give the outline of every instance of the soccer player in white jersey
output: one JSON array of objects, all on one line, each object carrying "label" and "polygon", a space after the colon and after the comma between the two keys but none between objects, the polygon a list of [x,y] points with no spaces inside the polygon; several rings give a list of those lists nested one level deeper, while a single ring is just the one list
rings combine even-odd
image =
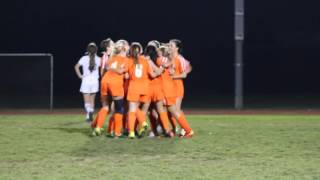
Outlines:
[{"label": "soccer player in white jersey", "polygon": [[[90,123],[93,119],[93,115],[95,102],[95,98],[96,94],[99,90],[99,70],[100,64],[101,62],[100,57],[97,56],[97,50],[98,50],[97,46],[94,42],[90,42],[87,47],[87,51],[86,55],[83,56],[74,67],[77,75],[82,81],[80,89],[80,91],[83,95],[84,103],[84,107],[87,114],[86,115],[86,121]],[[82,67],[82,72],[81,74],[80,67]]]}]

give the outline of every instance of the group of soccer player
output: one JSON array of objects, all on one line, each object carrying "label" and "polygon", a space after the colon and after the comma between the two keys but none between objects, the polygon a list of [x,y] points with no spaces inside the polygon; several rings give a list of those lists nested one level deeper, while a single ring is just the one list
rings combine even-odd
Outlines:
[{"label": "group of soccer player", "polygon": [[[185,59],[181,54],[182,48],[182,42],[177,39],[173,39],[166,43],[161,43],[155,40],[149,42],[144,49],[139,42],[133,42],[130,44],[125,40],[119,40],[114,42],[109,38],[102,41],[100,45],[104,52],[101,58],[97,56],[98,48],[95,43],[90,43],[87,47],[87,54],[81,58],[75,66],[76,75],[82,80],[80,91],[83,95],[84,101],[84,106],[87,113],[86,120],[91,123],[92,135],[99,136],[104,132],[103,128],[108,114],[110,115],[108,126],[106,132],[108,136],[116,138],[127,136],[132,139],[136,137],[143,137],[147,131],[150,124],[151,130],[148,137],[173,137],[177,136],[187,138],[193,137],[194,133],[190,127],[182,110],[181,105],[184,94],[184,89],[183,80],[192,69],[190,62]],[[99,89],[99,73],[101,77],[100,84],[101,107],[95,118],[93,117],[95,96]],[[148,117],[150,123],[147,124],[147,115]],[[82,66],[82,74],[79,68]]]}]

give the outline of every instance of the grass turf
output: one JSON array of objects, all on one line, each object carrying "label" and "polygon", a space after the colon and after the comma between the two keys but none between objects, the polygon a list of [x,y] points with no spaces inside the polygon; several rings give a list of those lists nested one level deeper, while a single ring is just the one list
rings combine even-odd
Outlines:
[{"label": "grass turf", "polygon": [[237,179],[320,179],[320,116],[227,116],[188,116],[188,119],[196,134],[193,139],[151,139],[147,138],[131,140],[127,139],[112,139],[104,137],[89,137],[90,131],[87,124],[83,121],[83,116],[67,115],[50,116],[34,115],[26,116],[0,116],[0,179],[129,179],[133,180],[138,179]]}]

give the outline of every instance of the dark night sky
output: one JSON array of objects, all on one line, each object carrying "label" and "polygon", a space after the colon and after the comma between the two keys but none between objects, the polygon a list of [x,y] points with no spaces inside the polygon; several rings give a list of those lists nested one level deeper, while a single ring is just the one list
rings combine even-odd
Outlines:
[{"label": "dark night sky", "polygon": [[[121,38],[146,44],[148,40],[156,39],[160,41],[167,41],[172,38],[180,38],[184,43],[184,56],[192,62],[194,70],[186,81],[187,97],[195,94],[226,95],[233,95],[234,73],[233,9],[233,0],[221,1],[204,0],[194,1],[171,1],[167,0],[159,1],[86,1],[82,0],[74,1],[13,0],[1,2],[0,52],[46,52],[54,54],[55,60],[55,91],[57,96],[77,96],[80,83],[73,70],[73,66],[84,52],[86,44],[90,41],[94,41],[98,43],[103,39],[110,37],[116,40]],[[251,1],[247,0],[246,7],[246,36],[244,61],[245,65],[245,94],[281,93],[286,94],[317,94],[320,90],[318,66],[320,58],[318,51],[320,39],[320,20],[319,2],[312,0],[303,2],[288,0]]]}]

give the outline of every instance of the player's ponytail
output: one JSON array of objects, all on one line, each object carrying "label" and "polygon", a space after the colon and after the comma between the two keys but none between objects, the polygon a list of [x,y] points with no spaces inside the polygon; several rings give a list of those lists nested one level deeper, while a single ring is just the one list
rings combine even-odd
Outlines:
[{"label": "player's ponytail", "polygon": [[95,55],[96,57],[97,49],[98,49],[95,43],[93,42],[92,42],[87,46],[87,50],[89,58],[89,69],[91,73],[95,68],[96,64],[95,63]]},{"label": "player's ponytail", "polygon": [[150,57],[151,61],[152,60],[155,64],[158,57],[158,53],[157,50],[160,46],[160,42],[159,42],[156,40],[151,40],[153,41],[149,41],[146,48],[145,49],[145,55]]},{"label": "player's ponytail", "polygon": [[142,47],[140,43],[134,42],[131,44],[130,51],[130,55],[133,59],[134,60],[134,64],[138,64],[139,62],[138,57],[139,59],[139,56],[142,52]]}]

